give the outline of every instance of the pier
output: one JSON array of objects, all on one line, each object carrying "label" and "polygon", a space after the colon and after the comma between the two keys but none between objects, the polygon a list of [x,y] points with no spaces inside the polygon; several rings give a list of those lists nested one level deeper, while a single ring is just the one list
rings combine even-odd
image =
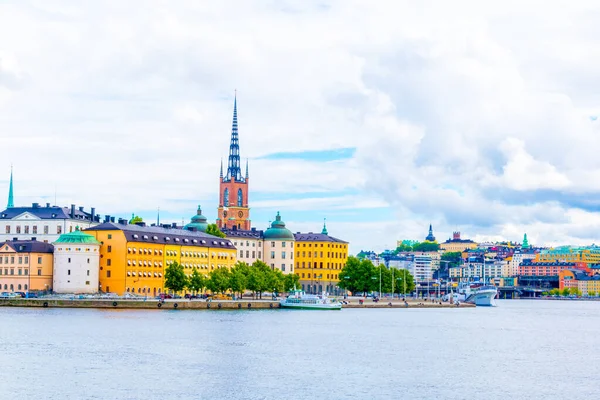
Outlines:
[{"label": "pier", "polygon": [[[279,301],[267,300],[228,300],[207,302],[202,300],[172,299],[162,302],[155,300],[105,299],[69,299],[44,298],[40,299],[6,299],[0,300],[0,307],[24,307],[47,308],[87,308],[110,309],[146,309],[169,310],[251,310],[280,309]],[[406,303],[400,300],[383,300],[378,302],[366,301],[362,303],[352,298],[347,304],[343,304],[343,308],[406,308],[464,308],[475,307],[475,305],[462,303],[458,306],[442,302],[434,302],[423,300],[407,300]]]}]

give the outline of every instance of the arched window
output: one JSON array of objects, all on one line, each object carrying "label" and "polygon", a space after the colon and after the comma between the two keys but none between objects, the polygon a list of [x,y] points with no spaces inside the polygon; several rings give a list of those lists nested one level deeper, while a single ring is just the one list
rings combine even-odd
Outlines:
[{"label": "arched window", "polygon": [[243,206],[243,194],[242,189],[238,189],[237,204],[239,207]]},{"label": "arched window", "polygon": [[224,197],[223,202],[225,207],[228,207],[229,205],[229,191],[227,187],[224,192]]}]

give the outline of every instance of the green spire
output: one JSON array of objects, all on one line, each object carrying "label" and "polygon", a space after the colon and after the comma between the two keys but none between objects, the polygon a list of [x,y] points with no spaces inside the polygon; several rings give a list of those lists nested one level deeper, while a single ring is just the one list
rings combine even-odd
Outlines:
[{"label": "green spire", "polygon": [[326,218],[324,218],[324,223],[323,228],[321,233],[325,235],[328,235],[328,232],[326,226]]},{"label": "green spire", "polygon": [[11,168],[10,181],[9,188],[8,201],[7,208],[14,208],[13,188],[13,168],[11,164]]},{"label": "green spire", "polygon": [[528,242],[527,235],[525,232],[522,245],[522,249],[529,249],[530,247],[529,243]]}]

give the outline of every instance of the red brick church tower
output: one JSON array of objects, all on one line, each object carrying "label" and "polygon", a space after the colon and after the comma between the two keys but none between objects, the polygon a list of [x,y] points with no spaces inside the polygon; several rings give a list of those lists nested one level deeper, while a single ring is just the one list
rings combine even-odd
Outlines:
[{"label": "red brick church tower", "polygon": [[233,120],[228,162],[227,172],[224,176],[222,162],[221,165],[218,216],[216,222],[220,229],[234,229],[249,230],[251,227],[251,222],[249,218],[248,195],[248,184],[249,180],[248,167],[247,162],[245,176],[242,176],[239,149],[237,110],[237,100],[236,95],[234,102]]}]

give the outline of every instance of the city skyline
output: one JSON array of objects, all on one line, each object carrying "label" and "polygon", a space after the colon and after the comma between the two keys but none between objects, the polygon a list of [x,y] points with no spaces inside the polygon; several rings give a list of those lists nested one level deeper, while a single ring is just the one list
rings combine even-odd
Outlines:
[{"label": "city skyline", "polygon": [[[100,213],[126,217],[133,213],[153,222],[160,207],[162,220],[187,223],[200,203],[209,222],[217,220],[219,161],[227,158],[234,93],[238,89],[240,159],[249,161],[252,179],[249,192],[252,225],[264,230],[279,210],[291,230],[320,232],[325,217],[331,235],[349,240],[352,254],[360,250],[393,248],[397,239],[425,239],[430,222],[440,243],[457,231],[474,240],[521,240],[525,231],[534,245],[598,243],[599,222],[596,180],[600,165],[593,151],[600,129],[597,120],[600,100],[590,87],[600,60],[594,51],[594,4],[578,3],[567,10],[546,4],[544,20],[537,15],[538,6],[520,4],[518,17],[507,12],[514,4],[458,7],[442,3],[427,12],[419,5],[398,2],[395,10],[367,3],[242,3],[233,9],[225,3],[199,7],[192,3],[142,8],[114,3],[80,6],[57,2],[52,4],[0,4],[0,37],[15,37],[0,50],[0,137],[9,150],[0,174],[0,195],[8,195],[10,164],[14,164],[15,206],[47,202],[96,208]],[[562,27],[576,18],[579,24],[565,36]],[[501,27],[508,23],[514,28],[508,35]]]}]

